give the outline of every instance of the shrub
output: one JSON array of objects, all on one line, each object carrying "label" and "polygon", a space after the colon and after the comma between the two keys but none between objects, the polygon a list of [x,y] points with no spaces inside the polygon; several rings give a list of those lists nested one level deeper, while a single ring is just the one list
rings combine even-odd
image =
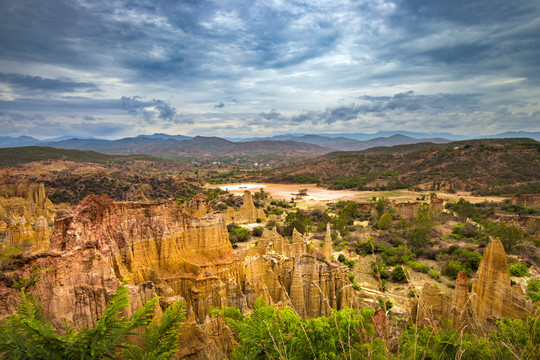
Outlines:
[{"label": "shrub", "polygon": [[378,303],[379,306],[384,309],[386,305],[386,309],[387,311],[394,307],[394,305],[390,299],[388,299],[387,298],[386,303],[382,297],[378,297],[377,299]]},{"label": "shrub", "polygon": [[379,265],[374,262],[371,262],[371,268],[372,270],[371,275],[376,279],[380,278],[379,277],[379,275],[381,279],[385,279],[389,278],[389,276],[388,272],[384,266],[385,265]]},{"label": "shrub", "polygon": [[509,271],[512,276],[521,277],[528,276],[529,274],[529,270],[528,266],[524,263],[520,262],[514,262],[509,264]]},{"label": "shrub", "polygon": [[263,228],[259,226],[258,226],[252,229],[252,236],[259,237],[261,237],[263,232]]},{"label": "shrub", "polygon": [[481,261],[482,257],[480,253],[474,251],[470,251],[466,249],[456,248],[458,249],[453,250],[451,254],[457,260],[458,260],[471,270],[477,270]]},{"label": "shrub", "polygon": [[344,255],[345,254],[339,254],[338,259],[339,262],[343,263],[346,259]]},{"label": "shrub", "polygon": [[450,260],[445,263],[442,268],[441,273],[449,277],[453,280],[455,280],[460,270],[465,272],[469,275],[471,271],[464,264],[459,261],[454,260]]},{"label": "shrub", "polygon": [[349,267],[351,269],[355,268],[354,267],[355,262],[352,260],[345,260],[343,263]]},{"label": "shrub", "polygon": [[430,269],[432,270],[429,270],[428,275],[432,278],[438,281],[440,280],[440,276],[438,272],[434,269]]},{"label": "shrub", "polygon": [[411,267],[411,269],[415,271],[420,272],[427,274],[430,270],[430,268],[428,265],[418,262],[414,261],[410,261],[406,263],[408,264],[407,265]]},{"label": "shrub", "polygon": [[248,240],[251,236],[251,234],[249,230],[245,228],[238,226],[234,225],[230,227],[229,232],[229,238],[230,242],[234,245],[238,242],[243,242]]},{"label": "shrub", "polygon": [[392,266],[396,264],[403,264],[412,259],[413,256],[410,250],[403,246],[387,248],[382,252],[382,258],[386,265]]},{"label": "shrub", "polygon": [[401,282],[406,280],[406,275],[404,270],[402,266],[398,265],[393,270],[391,274],[392,280],[397,282]]},{"label": "shrub", "polygon": [[527,294],[530,299],[534,302],[536,302],[540,301],[540,279],[536,279],[536,280],[527,281]]},{"label": "shrub", "polygon": [[377,228],[383,230],[387,230],[392,224],[393,218],[391,214],[386,213],[384,214],[383,214],[379,220],[378,225],[377,223]]},{"label": "shrub", "polygon": [[355,278],[355,274],[351,273],[349,273],[348,276],[349,280],[354,283]]}]

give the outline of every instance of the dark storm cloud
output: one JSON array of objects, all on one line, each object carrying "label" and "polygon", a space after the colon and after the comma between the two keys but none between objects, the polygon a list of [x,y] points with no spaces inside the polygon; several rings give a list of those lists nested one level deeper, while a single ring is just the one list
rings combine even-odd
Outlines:
[{"label": "dark storm cloud", "polygon": [[331,124],[340,121],[349,121],[357,119],[359,116],[369,114],[386,116],[397,112],[415,114],[415,113],[428,114],[441,110],[460,111],[475,111],[478,107],[480,94],[448,94],[426,95],[416,95],[412,90],[404,93],[399,93],[392,96],[374,96],[364,95],[359,98],[362,102],[357,104],[343,105],[327,108],[323,111],[307,111],[291,117],[290,121],[298,123],[309,121],[316,124],[321,123]]},{"label": "dark storm cloud", "polygon": [[[527,0],[458,0],[450,2],[439,0],[353,1],[263,1],[91,0],[74,1],[50,0],[45,2],[0,0],[0,66],[0,107],[14,113],[78,113],[99,126],[106,115],[130,114],[144,120],[143,124],[173,128],[179,124],[213,122],[222,125],[215,114],[206,113],[208,108],[223,109],[230,104],[251,115],[227,121],[248,121],[254,126],[320,124],[321,128],[309,128],[324,131],[323,125],[354,121],[366,116],[377,116],[390,121],[410,123],[394,115],[407,116],[418,122],[441,118],[438,113],[460,113],[468,119],[506,109],[505,115],[489,117],[498,127],[505,127],[516,116],[515,124],[536,124],[526,118],[539,109],[531,99],[540,97],[540,2]],[[84,93],[84,97],[58,97],[68,92]],[[192,109],[193,113],[180,115],[175,108]],[[281,110],[264,113],[266,103]],[[141,97],[123,97],[119,105],[118,100],[125,93],[145,95]],[[339,105],[338,98],[349,98],[351,105]],[[361,93],[387,95],[357,97]],[[402,93],[404,88],[416,91]],[[164,101],[159,98],[183,100]]]},{"label": "dark storm cloud", "polygon": [[94,92],[99,90],[95,84],[83,82],[78,82],[67,79],[58,79],[44,78],[40,76],[32,76],[20,74],[8,74],[0,72],[0,83],[4,83],[8,84],[17,92],[25,94],[36,92],[43,92],[56,93],[80,91]]},{"label": "dark storm cloud", "polygon": [[154,99],[147,101],[138,96],[129,97],[123,96],[121,99],[122,108],[132,115],[142,117],[147,122],[154,125],[158,119],[168,122],[177,124],[189,122],[188,120],[181,118],[179,114],[177,114],[176,109],[166,102],[159,99]]}]

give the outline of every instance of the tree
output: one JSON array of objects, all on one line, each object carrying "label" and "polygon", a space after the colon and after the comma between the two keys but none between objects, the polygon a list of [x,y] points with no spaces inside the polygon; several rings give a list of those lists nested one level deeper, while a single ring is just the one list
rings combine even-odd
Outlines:
[{"label": "tree", "polygon": [[404,270],[402,266],[398,265],[397,267],[396,265],[391,274],[392,280],[397,282],[401,282],[405,280],[406,280],[406,275]]},{"label": "tree", "polygon": [[383,230],[387,230],[392,224],[393,218],[391,214],[386,213],[384,214],[383,214],[379,220],[378,225],[377,223],[377,228]]},{"label": "tree", "polygon": [[[0,324],[0,359],[50,359],[54,360],[87,359],[111,359],[119,357],[124,349],[124,355],[130,359],[170,359],[176,352],[177,346],[178,330],[185,315],[182,302],[178,302],[165,311],[160,324],[153,320],[153,310],[158,300],[157,297],[148,301],[130,317],[126,320],[122,315],[122,309],[129,306],[129,291],[123,282],[114,294],[103,314],[93,328],[77,330],[68,326],[63,330],[64,335],[60,335],[50,323],[48,317],[41,312],[41,304],[23,289],[18,308],[16,313]],[[135,330],[148,325],[144,341],[144,346],[131,345],[128,341],[128,337],[136,335]]]}]

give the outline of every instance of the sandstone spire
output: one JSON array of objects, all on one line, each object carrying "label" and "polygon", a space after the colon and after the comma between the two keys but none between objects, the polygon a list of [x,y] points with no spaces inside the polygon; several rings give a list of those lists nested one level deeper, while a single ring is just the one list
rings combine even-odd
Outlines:
[{"label": "sandstone spire", "polygon": [[49,229],[46,218],[42,216],[36,220],[34,228],[35,229],[35,233],[34,237],[32,241],[32,251],[39,252],[47,251],[50,246],[50,238]]},{"label": "sandstone spire", "polygon": [[293,256],[295,257],[299,257],[306,252],[306,250],[304,240],[302,236],[295,227],[293,230],[292,236],[293,246]]},{"label": "sandstone spire", "polygon": [[244,193],[244,198],[243,203],[238,211],[236,211],[232,208],[228,208],[226,212],[223,215],[227,223],[235,223],[239,224],[248,223],[254,223],[258,219],[265,220],[266,216],[263,209],[255,207],[252,196],[250,192],[246,190]]},{"label": "sandstone spire", "polygon": [[323,245],[322,249],[322,253],[325,259],[328,260],[333,260],[332,238],[331,236],[330,223],[327,223],[326,234]]},{"label": "sandstone spire", "polygon": [[496,237],[488,246],[484,252],[472,289],[472,303],[474,312],[478,323],[483,323],[489,318],[499,318],[505,316],[516,318],[520,318],[524,316],[527,308],[524,294],[519,287],[512,287],[510,278],[505,250],[500,240]]}]

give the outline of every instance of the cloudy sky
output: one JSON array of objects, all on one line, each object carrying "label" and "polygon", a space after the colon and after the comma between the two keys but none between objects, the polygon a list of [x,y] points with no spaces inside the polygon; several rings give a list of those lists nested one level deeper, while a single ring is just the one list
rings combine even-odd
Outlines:
[{"label": "cloudy sky", "polygon": [[397,0],[326,1],[144,0],[0,0],[0,125],[4,136],[28,135],[41,138],[68,135],[115,138],[160,132],[172,134],[231,136],[258,136],[291,133],[375,132],[381,130],[401,130],[485,135],[512,130],[540,131],[540,2],[533,0]]}]

